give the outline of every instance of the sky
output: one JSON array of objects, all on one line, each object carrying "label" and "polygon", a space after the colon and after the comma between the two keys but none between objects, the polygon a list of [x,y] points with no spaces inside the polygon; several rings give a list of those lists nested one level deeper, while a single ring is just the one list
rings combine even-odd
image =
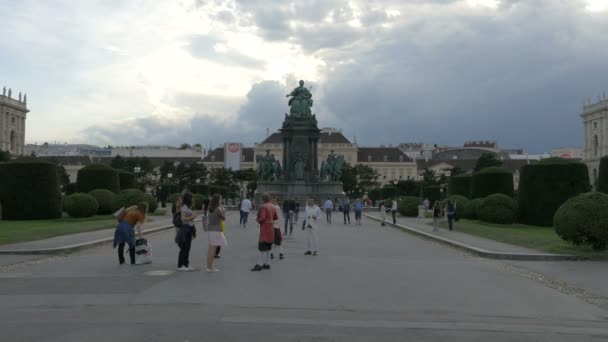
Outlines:
[{"label": "sky", "polygon": [[340,128],[345,136],[363,146],[420,142],[459,146],[468,140],[497,140],[500,146],[542,152],[558,147],[584,145],[580,114],[583,102],[608,92],[608,0],[312,0],[286,1],[264,0],[82,0],[0,0],[0,85],[28,95],[27,143],[57,142],[120,145],[201,143],[206,146],[235,140],[249,145],[264,140],[267,128],[277,131],[288,109],[286,96],[301,78],[311,90],[319,126]]}]

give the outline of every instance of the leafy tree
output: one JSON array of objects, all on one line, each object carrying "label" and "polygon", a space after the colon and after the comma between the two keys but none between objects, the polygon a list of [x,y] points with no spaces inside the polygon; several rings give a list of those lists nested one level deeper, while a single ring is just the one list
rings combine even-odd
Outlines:
[{"label": "leafy tree", "polygon": [[420,186],[421,186],[420,182],[413,180],[410,179],[406,180],[401,180],[396,184],[397,192],[398,196],[413,196],[418,197],[420,194]]},{"label": "leafy tree", "polygon": [[356,197],[360,197],[359,196],[357,185],[358,185],[356,174],[356,170],[348,163],[344,163],[342,167],[342,172],[340,180],[343,185],[343,191],[347,194],[352,194]]},{"label": "leafy tree", "polygon": [[166,182],[168,177],[167,175],[170,173],[175,173],[175,166],[174,162],[170,161],[164,161],[160,168],[160,181],[161,183]]},{"label": "leafy tree", "polygon": [[211,182],[215,185],[222,186],[228,188],[230,192],[238,192],[239,190],[237,182],[234,176],[234,172],[232,169],[228,169],[222,167],[218,168],[213,168],[210,173],[210,178]]},{"label": "leafy tree", "polygon": [[496,155],[492,153],[486,152],[481,155],[477,161],[474,171],[476,172],[489,167],[498,167],[502,166],[503,162],[497,159]]},{"label": "leafy tree", "polygon": [[454,166],[450,171],[451,175],[451,177],[466,173],[463,169],[458,166]]},{"label": "leafy tree", "polygon": [[[239,190],[244,188],[244,184],[246,184],[246,187],[247,195],[249,195],[249,184],[253,182],[257,182],[257,175],[257,174],[254,169],[250,168],[249,169],[239,170],[233,172],[234,179],[239,183]],[[256,184],[255,186],[257,187],[257,183]],[[252,190],[255,191],[255,188]]]},{"label": "leafy tree", "polygon": [[[112,168],[120,170],[124,170],[131,173],[135,173],[137,182],[139,188],[143,191],[147,187],[156,187],[156,182],[155,178],[156,174],[154,167],[148,157],[130,157],[126,158],[118,155],[112,159],[111,164]],[[136,167],[139,167],[140,172],[136,174],[134,171]]]},{"label": "leafy tree", "polygon": [[380,184],[377,180],[380,176],[379,172],[369,166],[361,164],[359,164],[354,167],[355,177],[358,177],[357,185],[359,186],[359,190],[362,193],[368,192],[370,189],[378,187]]},{"label": "leafy tree", "polygon": [[190,149],[192,146],[190,144],[184,143],[180,145],[179,149],[185,150],[186,149]]},{"label": "leafy tree", "polygon": [[437,180],[434,171],[430,169],[426,168],[423,170],[422,177],[422,184],[424,187],[437,184]]}]

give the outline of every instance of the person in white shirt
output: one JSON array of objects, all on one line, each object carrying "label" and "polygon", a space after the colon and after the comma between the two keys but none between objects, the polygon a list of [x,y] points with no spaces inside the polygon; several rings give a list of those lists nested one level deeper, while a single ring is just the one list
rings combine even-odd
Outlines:
[{"label": "person in white shirt", "polygon": [[331,224],[331,218],[333,210],[334,205],[330,198],[328,197],[324,204],[324,208],[326,213],[326,217],[327,223]]},{"label": "person in white shirt", "polygon": [[242,228],[246,228],[248,216],[252,208],[252,204],[250,200],[248,198],[244,198],[241,203],[240,212],[240,224],[244,227]]},{"label": "person in white shirt", "polygon": [[391,212],[392,216],[393,224],[396,224],[396,215],[398,208],[398,204],[396,199],[394,198],[392,198],[391,207]]},{"label": "person in white shirt", "polygon": [[[282,242],[281,226],[279,220],[275,220],[274,223],[274,237],[273,252],[270,253],[270,258],[274,260],[274,251],[278,251],[279,255],[279,259],[284,259],[283,249]],[[278,214],[280,212],[280,208],[278,205],[276,197],[273,197],[272,202],[273,205]]]},{"label": "person in white shirt", "polygon": [[318,229],[321,218],[321,210],[315,202],[314,198],[310,198],[307,205],[305,209],[305,219],[303,229],[307,231],[307,251],[304,255],[317,255],[318,249]]}]

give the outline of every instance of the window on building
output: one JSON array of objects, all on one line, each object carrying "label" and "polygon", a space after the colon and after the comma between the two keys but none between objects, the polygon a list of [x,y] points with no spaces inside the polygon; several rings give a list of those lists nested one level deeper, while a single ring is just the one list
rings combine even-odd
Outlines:
[{"label": "window on building", "polygon": [[593,142],[593,146],[594,156],[598,157],[599,141],[598,136],[596,135],[594,135]]},{"label": "window on building", "polygon": [[12,124],[15,124],[15,117],[12,117],[11,120]]},{"label": "window on building", "polygon": [[372,162],[372,156],[370,155],[368,155],[368,162]]},{"label": "window on building", "polygon": [[403,155],[400,155],[399,160],[401,162],[405,161],[404,160],[404,159]]},{"label": "window on building", "polygon": [[593,123],[594,129],[597,129],[597,122],[595,122]]},{"label": "window on building", "polygon": [[388,156],[385,155],[383,158],[384,162],[387,162],[388,160]]}]

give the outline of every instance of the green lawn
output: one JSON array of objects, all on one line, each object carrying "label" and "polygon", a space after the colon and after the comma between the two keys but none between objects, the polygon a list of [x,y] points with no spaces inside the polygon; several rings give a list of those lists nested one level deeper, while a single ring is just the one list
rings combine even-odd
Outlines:
[{"label": "green lawn", "polygon": [[57,236],[103,229],[112,228],[116,226],[116,219],[109,215],[100,215],[87,218],[81,218],[79,219],[67,217],[57,219],[45,220],[17,221],[0,221],[0,245],[42,239]]},{"label": "green lawn", "polygon": [[[478,236],[489,239],[510,244],[538,250],[544,252],[562,254],[572,254],[590,258],[608,259],[608,251],[593,251],[591,248],[574,246],[564,241],[557,235],[552,227],[542,227],[519,224],[505,225],[482,223],[478,221],[460,220],[454,225],[456,231]],[[440,227],[447,228],[447,222],[442,221]]]}]

